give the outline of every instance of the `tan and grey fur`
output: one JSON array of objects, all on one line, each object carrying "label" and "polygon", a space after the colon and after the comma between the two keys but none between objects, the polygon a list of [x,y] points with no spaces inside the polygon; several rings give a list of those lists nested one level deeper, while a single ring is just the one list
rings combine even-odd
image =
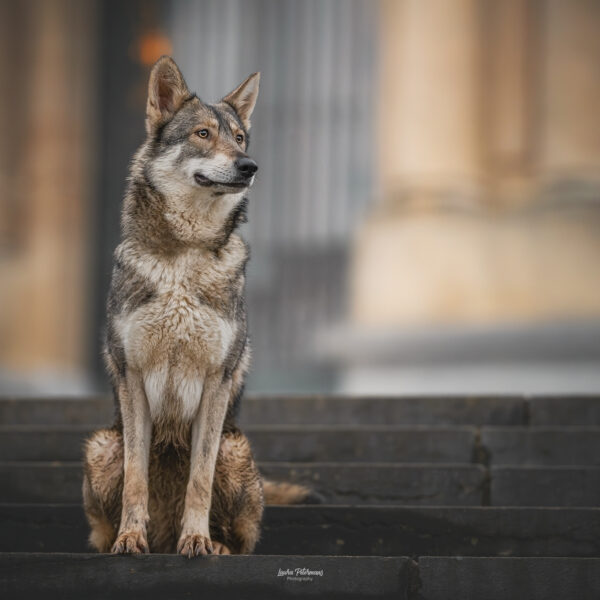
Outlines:
[{"label": "tan and grey fur", "polygon": [[248,247],[234,230],[245,218],[247,190],[253,182],[256,165],[246,154],[251,115],[258,95],[259,74],[253,74],[216,105],[207,105],[190,92],[178,68],[168,56],[158,60],[150,75],[146,121],[147,138],[132,161],[122,214],[122,241],[115,251],[113,275],[108,302],[107,334],[104,353],[117,404],[117,421],[113,428],[96,431],[86,443],[83,492],[86,515],[91,526],[90,542],[100,553],[179,552],[188,556],[211,553],[251,553],[258,539],[265,493],[278,502],[300,501],[308,493],[305,488],[262,483],[247,440],[234,423],[250,358],[244,292]]}]

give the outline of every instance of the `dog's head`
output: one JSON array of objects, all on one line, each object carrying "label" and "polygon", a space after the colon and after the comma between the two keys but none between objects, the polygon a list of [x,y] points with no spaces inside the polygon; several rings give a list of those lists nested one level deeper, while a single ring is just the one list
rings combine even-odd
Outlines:
[{"label": "dog's head", "polygon": [[258,166],[246,153],[250,126],[250,118],[257,101],[260,73],[253,74],[219,102],[213,105],[203,103],[196,95],[190,92],[178,67],[170,57],[162,56],[153,67],[149,83],[146,117],[146,128],[151,144],[153,157],[150,175],[154,185],[165,195],[182,196],[209,197],[243,193],[253,182]]}]

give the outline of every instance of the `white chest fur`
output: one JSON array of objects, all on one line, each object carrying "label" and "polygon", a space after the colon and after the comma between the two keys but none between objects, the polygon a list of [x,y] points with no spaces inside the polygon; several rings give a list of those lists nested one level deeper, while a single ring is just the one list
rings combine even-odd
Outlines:
[{"label": "white chest fur", "polygon": [[185,421],[191,420],[197,412],[201,399],[204,382],[208,374],[218,371],[222,366],[236,335],[236,323],[223,317],[217,310],[201,301],[198,292],[198,281],[193,275],[198,266],[195,262],[195,269],[190,269],[189,258],[184,257],[181,261],[170,264],[136,264],[138,268],[156,291],[151,301],[116,319],[117,330],[123,343],[128,366],[141,374],[153,421],[159,419],[167,412]]}]

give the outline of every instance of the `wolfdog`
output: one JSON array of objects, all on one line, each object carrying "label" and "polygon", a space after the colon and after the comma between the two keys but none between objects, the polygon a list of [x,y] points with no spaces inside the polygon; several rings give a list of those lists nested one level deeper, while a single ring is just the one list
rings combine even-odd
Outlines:
[{"label": "wolfdog", "polygon": [[91,528],[90,544],[102,553],[178,552],[187,556],[252,552],[258,539],[264,502],[289,503],[304,500],[311,491],[301,486],[261,481],[248,441],[235,424],[250,357],[244,293],[248,248],[235,229],[246,219],[247,192],[254,180],[258,165],[247,154],[251,116],[258,97],[259,73],[253,74],[219,102],[210,106],[190,92],[175,62],[169,57],[160,58],[150,73],[146,114],[146,139],[132,160],[122,212],[122,239],[115,252],[112,279],[107,305],[107,323],[104,356],[114,392],[117,416],[113,428],[96,431],[85,444],[83,495],[85,511]]}]

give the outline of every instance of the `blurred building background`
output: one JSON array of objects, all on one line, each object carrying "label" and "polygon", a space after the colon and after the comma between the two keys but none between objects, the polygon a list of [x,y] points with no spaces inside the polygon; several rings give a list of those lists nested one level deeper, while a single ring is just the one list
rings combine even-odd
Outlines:
[{"label": "blurred building background", "polygon": [[255,360],[248,388],[254,391],[292,391],[378,393],[600,391],[600,2],[589,0],[173,0],[0,0],[0,393],[73,393],[106,388],[99,349],[112,252],[119,239],[119,213],[128,161],[142,139],[146,86],[150,65],[163,53],[173,54],[191,86],[206,101],[217,100],[253,71],[262,71],[260,99],[254,116],[251,152],[261,167],[250,197],[250,221],[243,229],[252,249],[247,289]]}]

